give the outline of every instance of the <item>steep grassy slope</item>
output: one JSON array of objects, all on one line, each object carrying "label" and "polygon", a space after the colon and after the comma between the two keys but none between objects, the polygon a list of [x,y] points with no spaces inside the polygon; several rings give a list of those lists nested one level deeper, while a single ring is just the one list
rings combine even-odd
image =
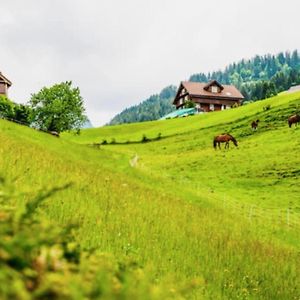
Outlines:
[{"label": "steep grassy slope", "polygon": [[[81,136],[67,135],[66,139],[82,143],[98,142],[104,139],[108,141],[114,139],[118,142],[139,141],[143,135],[153,139],[161,132],[162,140],[146,143],[103,146],[103,149],[116,153],[127,155],[128,159],[136,154],[140,157],[140,163],[137,169],[150,177],[154,175],[159,177],[163,176],[164,186],[169,179],[171,185],[189,188],[194,193],[203,194],[204,190],[213,192],[222,198],[233,198],[244,203],[257,204],[261,207],[284,208],[292,207],[298,209],[298,190],[297,183],[299,172],[297,152],[299,148],[299,134],[298,129],[289,129],[287,125],[287,117],[300,109],[300,94],[282,95],[232,110],[208,114],[182,119],[109,127],[84,131]],[[212,140],[214,136],[223,132],[229,132],[235,136],[240,143],[239,148],[232,151],[215,151],[212,147]],[[253,132],[250,127],[250,121],[260,119],[259,131]],[[268,110],[263,109],[268,106],[272,107]]]},{"label": "steep grassy slope", "polygon": [[[159,132],[163,137],[185,133],[205,128],[221,126],[221,129],[229,129],[228,125],[235,123],[242,124],[238,121],[246,120],[241,126],[248,128],[249,126],[248,122],[255,117],[272,117],[274,110],[280,115],[276,117],[275,124],[269,118],[267,126],[273,126],[281,120],[281,125],[286,122],[286,118],[288,114],[298,109],[296,106],[298,105],[299,93],[292,94],[283,94],[263,101],[259,101],[252,104],[240,107],[236,109],[200,115],[192,117],[169,120],[145,122],[141,123],[127,124],[88,129],[83,131],[80,136],[65,134],[65,139],[78,143],[87,143],[100,142],[105,138],[109,143],[113,137],[117,142],[136,141],[140,141],[144,133],[151,138],[155,138]],[[272,106],[272,110],[263,114],[263,107]]]},{"label": "steep grassy slope", "polygon": [[[19,204],[26,202],[34,191],[72,183],[71,187],[52,196],[46,201],[43,209],[52,222],[64,226],[71,222],[80,223],[75,235],[82,250],[110,253],[120,262],[132,260],[141,272],[139,279],[133,282],[121,282],[130,292],[124,299],[136,298],[147,299],[183,296],[198,299],[297,299],[300,294],[300,273],[298,227],[299,189],[299,129],[287,128],[286,117],[295,111],[300,103],[300,94],[280,96],[233,110],[209,114],[183,119],[84,130],[81,136],[66,134],[60,139],[4,121],[0,121],[0,137],[1,141],[0,172],[17,186],[18,190],[30,192],[23,197],[18,198]],[[229,130],[239,140],[239,149],[216,151],[212,147],[213,135]],[[121,141],[140,140],[143,134],[154,138],[158,133],[162,133],[162,140],[146,143],[102,146],[98,149],[86,145],[104,139]],[[261,120],[259,130],[253,133],[249,127],[249,121],[257,118]],[[144,286],[136,295],[127,287]],[[158,291],[169,291],[168,295],[162,296]],[[262,109],[270,104],[272,108],[266,112]],[[110,297],[118,295],[111,292]],[[159,289],[163,282],[167,284]]]}]

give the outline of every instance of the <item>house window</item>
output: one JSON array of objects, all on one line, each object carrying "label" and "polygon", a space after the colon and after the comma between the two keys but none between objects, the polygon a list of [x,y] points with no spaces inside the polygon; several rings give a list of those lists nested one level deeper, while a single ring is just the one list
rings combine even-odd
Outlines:
[{"label": "house window", "polygon": [[212,86],[211,89],[212,93],[218,93],[218,87],[216,86]]},{"label": "house window", "polygon": [[214,104],[210,104],[209,107],[210,110],[213,111],[214,111]]}]

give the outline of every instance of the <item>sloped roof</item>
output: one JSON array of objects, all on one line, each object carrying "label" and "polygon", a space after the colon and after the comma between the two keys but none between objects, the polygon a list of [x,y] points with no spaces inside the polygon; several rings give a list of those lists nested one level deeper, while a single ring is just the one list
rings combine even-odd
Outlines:
[{"label": "sloped roof", "polygon": [[222,85],[223,89],[221,92],[217,93],[213,93],[208,91],[204,89],[207,85],[207,83],[189,82],[182,82],[183,87],[185,88],[190,95],[197,96],[202,96],[215,97],[213,98],[219,97],[243,99],[244,97],[236,87],[232,85]]},{"label": "sloped roof", "polygon": [[[173,102],[174,103],[179,96],[180,90],[181,92],[181,86],[185,88],[189,95],[196,97],[202,97],[218,99],[218,98],[223,99],[233,99],[235,100],[244,99],[244,97],[236,87],[232,85],[222,85],[216,81],[214,80],[209,83],[190,82],[188,81],[181,82],[181,84],[177,92],[177,94]],[[214,85],[214,84],[219,86],[223,88],[221,88],[221,92],[217,93],[210,92],[208,89],[209,86]]]},{"label": "sloped roof", "polygon": [[9,86],[13,85],[12,84],[12,82],[8,79],[0,72],[0,82],[4,82],[5,83]]}]

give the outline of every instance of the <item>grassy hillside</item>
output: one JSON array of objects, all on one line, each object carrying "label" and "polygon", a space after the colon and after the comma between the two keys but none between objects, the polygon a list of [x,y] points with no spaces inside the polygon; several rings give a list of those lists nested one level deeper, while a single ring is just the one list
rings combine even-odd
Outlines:
[{"label": "grassy hillside", "polygon": [[[18,207],[23,207],[39,191],[46,191],[72,183],[70,187],[51,194],[35,213],[54,226],[65,227],[75,222],[78,227],[71,232],[79,251],[78,268],[75,275],[70,271],[58,279],[63,282],[76,282],[77,289],[64,285],[63,290],[69,298],[82,298],[163,299],[167,298],[212,299],[298,299],[300,295],[299,231],[300,227],[299,166],[300,132],[298,128],[287,128],[287,116],[298,110],[300,103],[300,93],[279,96],[235,109],[181,119],[141,123],[84,130],[80,136],[65,133],[60,139],[5,121],[0,121],[0,173],[18,194],[11,202]],[[223,132],[229,132],[237,138],[240,147],[222,151],[212,149],[212,140],[215,135]],[[36,298],[46,290],[53,292],[50,287],[45,288],[46,282],[55,284],[58,280],[40,274],[33,266],[29,265],[38,275],[39,280],[30,297]],[[91,254],[106,258],[93,263],[95,270],[87,276],[86,256]],[[153,139],[160,133],[163,137],[155,142],[139,143],[125,143],[129,141],[140,141],[143,135]],[[104,140],[110,141],[114,139],[125,144],[104,145],[97,149],[90,145]],[[20,291],[28,298],[29,290],[23,280],[11,288]],[[254,133],[249,126],[253,119],[260,119],[259,129]],[[0,295],[9,299],[7,291],[0,289]],[[40,249],[38,244],[33,255],[39,255]],[[6,262],[0,252],[0,263]],[[17,269],[26,277],[26,271]]]}]

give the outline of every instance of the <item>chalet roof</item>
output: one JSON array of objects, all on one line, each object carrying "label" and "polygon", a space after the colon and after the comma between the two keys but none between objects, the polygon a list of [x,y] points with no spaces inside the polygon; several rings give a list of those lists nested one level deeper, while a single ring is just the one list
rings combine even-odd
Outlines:
[{"label": "chalet roof", "polygon": [[5,83],[9,86],[13,85],[12,84],[12,82],[8,79],[0,72],[0,82]]},{"label": "chalet roof", "polygon": [[[214,80],[209,83],[205,83],[191,82],[187,81],[181,82],[181,86],[183,86],[191,96],[198,97],[220,98],[224,99],[244,99],[244,97],[236,87],[232,85],[222,85],[216,81]],[[221,88],[221,92],[217,93],[209,92],[208,87],[212,85],[217,85]],[[180,90],[180,87],[175,98],[176,99]]]},{"label": "chalet roof", "polygon": [[208,91],[208,90],[210,86],[214,86],[217,85],[222,91],[224,88],[222,84],[221,84],[216,80],[212,80],[204,86],[204,90]]}]

